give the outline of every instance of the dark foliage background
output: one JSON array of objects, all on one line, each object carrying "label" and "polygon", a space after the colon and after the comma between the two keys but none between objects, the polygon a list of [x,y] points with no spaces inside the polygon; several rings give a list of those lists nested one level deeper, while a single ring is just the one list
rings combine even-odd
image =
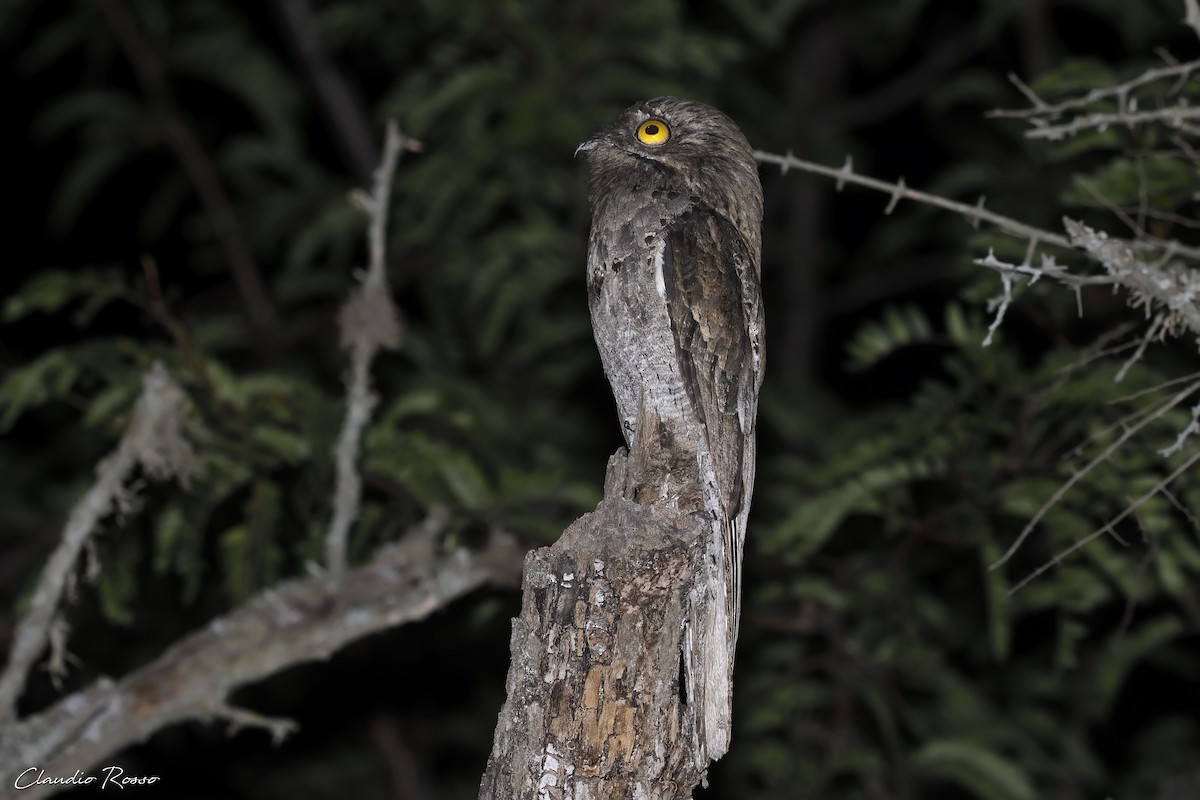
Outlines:
[{"label": "dark foliage background", "polygon": [[[0,329],[0,641],[8,641],[21,603],[99,457],[115,443],[148,363],[161,358],[193,398],[192,437],[203,460],[191,489],[147,487],[143,506],[99,539],[99,581],[81,585],[70,615],[75,668],[65,688],[136,667],[220,611],[321,556],[346,360],[336,344],[337,311],[364,259],[362,216],[345,201],[347,189],[367,184],[385,120],[394,117],[427,147],[400,164],[391,226],[390,278],[404,317],[404,347],[376,363],[380,405],[365,444],[366,503],[351,546],[360,560],[442,502],[454,510],[456,538],[499,524],[538,546],[599,500],[605,458],[621,441],[587,321],[582,272],[588,213],[573,146],[635,99],[673,92],[706,100],[734,116],[757,147],[839,165],[849,152],[857,170],[972,202],[1056,231],[1065,212],[1121,233],[1120,223],[1080,185],[1085,176],[1122,206],[1148,184],[1160,235],[1195,240],[1197,174],[1166,158],[1140,184],[1131,176],[1166,146],[1150,132],[1106,131],[1048,146],[983,113],[1023,103],[1005,75],[1012,71],[1051,94],[1111,83],[1158,63],[1156,47],[1192,59],[1200,48],[1177,0],[857,0],[313,2],[301,37],[287,15],[308,3],[126,0],[165,79],[162,93],[146,92],[99,4],[10,1],[0,5],[0,86],[8,195]],[[1164,415],[1057,503],[1013,562],[987,571],[1058,485],[1115,439],[1121,418],[1162,400],[1138,393],[1199,368],[1191,338],[1153,346],[1118,384],[1122,356],[1085,360],[1086,349],[1114,330],[1135,341],[1144,317],[1106,290],[1081,297],[1046,280],[1020,294],[991,348],[981,347],[998,278],[970,262],[992,248],[1019,260],[1024,245],[908,202],[885,216],[886,198],[764,168],[769,363],[761,416],[761,468],[750,532],[733,750],[712,771],[706,798],[1159,798],[1200,796],[1199,480],[1193,469],[1117,526],[1127,545],[1101,537],[1008,599],[1009,586],[1123,509],[1189,455],[1157,456],[1190,421],[1186,404]],[[356,644],[326,663],[297,668],[243,692],[242,705],[298,718],[304,730],[276,750],[266,735],[190,725],[167,730],[117,759],[132,774],[160,774],[171,797],[474,797],[501,702],[514,593],[475,594],[424,623]],[[164,120],[183,121],[202,147],[265,286],[277,321],[255,328],[203,206],[166,134]],[[307,43],[315,42],[349,89],[349,103],[333,109]],[[33,711],[59,694],[39,675],[21,705]]]}]

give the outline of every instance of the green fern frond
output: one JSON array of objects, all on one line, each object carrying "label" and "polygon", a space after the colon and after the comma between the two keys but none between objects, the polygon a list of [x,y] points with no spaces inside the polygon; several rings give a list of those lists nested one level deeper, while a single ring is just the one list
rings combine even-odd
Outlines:
[{"label": "green fern frond", "polygon": [[848,368],[855,371],[865,371],[897,350],[917,344],[928,343],[937,339],[929,320],[920,309],[910,305],[888,307],[884,311],[881,320],[864,323],[847,344]]}]

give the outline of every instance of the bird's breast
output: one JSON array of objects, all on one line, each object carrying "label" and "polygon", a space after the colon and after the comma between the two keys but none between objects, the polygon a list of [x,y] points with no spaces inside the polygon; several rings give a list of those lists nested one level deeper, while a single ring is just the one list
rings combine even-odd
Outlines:
[{"label": "bird's breast", "polygon": [[588,267],[589,303],[596,342],[628,437],[630,421],[636,419],[643,402],[664,422],[694,419],[680,373],[677,350],[666,301],[663,273],[664,239],[667,221],[652,209],[645,209],[648,213],[625,219],[616,224],[594,228],[589,250]]}]

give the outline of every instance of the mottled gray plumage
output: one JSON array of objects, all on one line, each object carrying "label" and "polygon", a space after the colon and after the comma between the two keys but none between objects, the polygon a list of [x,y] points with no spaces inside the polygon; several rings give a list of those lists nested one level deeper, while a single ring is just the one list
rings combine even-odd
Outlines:
[{"label": "mottled gray plumage", "polygon": [[685,512],[707,512],[715,533],[710,549],[715,563],[722,564],[731,629],[736,637],[740,588],[740,562],[755,470],[755,419],[764,361],[760,271],[762,192],[751,148],[736,124],[722,113],[697,101],[665,97],[634,104],[613,124],[579,146],[589,166],[593,219],[588,253],[587,282],[594,333],[630,451],[629,496],[641,503],[669,502]]}]

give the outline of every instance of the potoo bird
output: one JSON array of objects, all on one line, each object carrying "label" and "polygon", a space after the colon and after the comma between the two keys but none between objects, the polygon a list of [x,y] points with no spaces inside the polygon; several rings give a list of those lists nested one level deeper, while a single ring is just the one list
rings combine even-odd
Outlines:
[{"label": "potoo bird", "polygon": [[587,265],[587,282],[592,325],[606,375],[612,387],[630,456],[626,495],[641,503],[670,503],[682,511],[706,514],[713,524],[709,552],[714,564],[722,568],[730,631],[735,638],[740,598],[740,565],[755,471],[755,419],[764,363],[763,316],[760,280],[762,193],[752,149],[732,119],[703,103],[674,97],[661,97],[631,105],[616,122],[578,146],[588,163],[593,214]]}]

